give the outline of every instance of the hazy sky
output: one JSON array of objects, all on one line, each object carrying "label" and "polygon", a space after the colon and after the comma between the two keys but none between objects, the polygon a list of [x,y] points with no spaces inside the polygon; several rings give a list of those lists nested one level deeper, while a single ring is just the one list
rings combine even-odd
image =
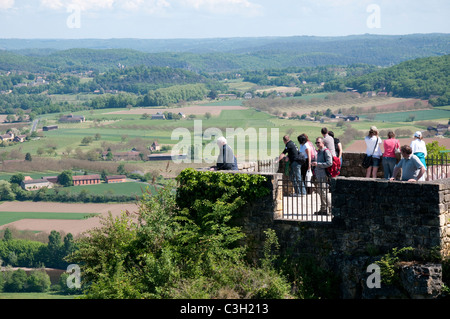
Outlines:
[{"label": "hazy sky", "polygon": [[444,0],[263,0],[0,0],[0,38],[147,38],[151,39],[172,38],[195,38],[304,35],[333,36],[371,33],[380,34],[443,33],[450,33],[450,0]]}]

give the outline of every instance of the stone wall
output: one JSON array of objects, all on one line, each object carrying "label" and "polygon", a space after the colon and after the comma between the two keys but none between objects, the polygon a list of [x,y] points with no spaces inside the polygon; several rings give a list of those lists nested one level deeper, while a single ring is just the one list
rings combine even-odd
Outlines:
[{"label": "stone wall", "polygon": [[[240,218],[239,222],[247,236],[246,243],[250,248],[250,257],[257,258],[262,256],[261,248],[265,238],[264,231],[270,228],[276,231],[282,250],[294,257],[299,257],[308,254],[317,258],[318,265],[335,273],[342,282],[340,294],[342,298],[378,298],[384,293],[380,290],[368,290],[363,285],[367,266],[382,255],[389,252],[394,248],[410,247],[426,250],[439,249],[444,256],[450,256],[450,180],[414,183],[376,179],[338,177],[332,180],[331,190],[332,194],[333,216],[332,222],[302,222],[276,219],[279,202],[278,184],[283,174],[265,174],[269,178],[268,186],[272,191],[269,197],[254,203],[249,203]],[[344,162],[359,161],[358,155],[348,155]],[[405,297],[403,290],[391,294],[391,298]],[[431,297],[426,294],[420,298]],[[437,268],[433,264],[430,269]],[[432,296],[436,295],[435,289]]]},{"label": "stone wall", "polygon": [[[366,169],[361,166],[365,153],[351,153],[347,152],[343,154],[342,158],[342,162],[341,172],[340,176],[351,177],[366,177]],[[381,163],[376,176],[379,178],[384,178],[384,171]],[[397,156],[397,163],[401,159],[401,155],[399,153]]]}]

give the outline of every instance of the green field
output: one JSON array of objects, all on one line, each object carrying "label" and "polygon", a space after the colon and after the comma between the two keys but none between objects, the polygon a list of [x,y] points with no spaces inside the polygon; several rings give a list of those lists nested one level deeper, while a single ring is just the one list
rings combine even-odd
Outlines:
[{"label": "green field", "polygon": [[[147,188],[153,193],[155,190],[154,186],[146,183],[136,182],[125,182],[123,183],[115,183],[107,184],[109,183],[104,183],[93,185],[83,185],[60,188],[60,190],[68,193],[77,194],[83,191],[87,191],[89,195],[90,194],[94,194],[99,195],[107,193],[114,195],[136,195],[141,196],[143,191],[145,192]],[[55,191],[51,189],[48,192]]]},{"label": "green field", "polygon": [[[411,111],[388,113],[380,113],[374,114],[374,121],[385,122],[404,122],[408,120],[410,116],[414,116],[414,121],[420,121],[442,119],[450,119],[450,110],[439,108],[435,108],[437,109],[423,110]],[[368,115],[361,115],[359,119],[366,119]]]},{"label": "green field", "polygon": [[[58,130],[42,133],[40,139],[19,143],[0,149],[6,159],[15,159],[8,157],[10,153],[19,153],[22,159],[28,151],[35,158],[49,159],[48,163],[33,167],[32,172],[23,164],[23,171],[34,178],[59,174],[59,172],[49,172],[58,166],[58,162],[65,162],[65,158],[80,159],[79,154],[86,154],[90,151],[101,152],[113,145],[114,151],[129,151],[140,144],[144,149],[156,140],[162,145],[169,145],[173,147],[180,142],[180,137],[172,139],[172,133],[180,128],[189,130],[192,140],[194,140],[194,123],[202,123],[202,134],[209,128],[217,128],[225,137],[228,130],[242,129],[247,133],[255,128],[257,137],[245,136],[245,150],[235,150],[239,162],[247,161],[249,153],[260,147],[265,141],[268,152],[267,157],[258,156],[258,159],[272,158],[279,155],[284,147],[282,136],[288,133],[295,141],[297,136],[305,132],[312,140],[321,135],[319,130],[325,126],[339,137],[343,135],[348,126],[365,133],[372,124],[381,129],[404,129],[412,132],[428,128],[421,121],[433,121],[446,124],[450,116],[450,106],[426,110],[374,114],[368,121],[367,115],[360,115],[360,121],[348,122],[343,126],[336,121],[316,121],[294,120],[279,117],[251,108],[240,110],[223,110],[218,116],[214,115],[208,119],[198,115],[194,120],[202,120],[198,122],[190,119],[174,120],[157,120],[143,119],[141,114],[111,114],[111,112],[122,111],[127,109],[108,109],[74,112],[73,114],[84,115],[88,121],[78,124],[61,124],[56,122],[60,114],[49,114],[42,116],[43,124],[49,125],[54,124],[59,126]],[[133,161],[115,162],[98,160],[90,161],[84,158],[84,162],[76,163],[76,169],[85,170],[91,173],[97,173],[106,168],[113,175],[120,162],[130,166],[128,171],[140,170],[144,173],[159,171],[166,177],[174,177],[183,169],[195,163],[181,165],[170,163],[170,168],[166,169],[167,162]],[[129,183],[125,185],[92,185],[61,189],[62,191],[79,192],[84,189],[93,194],[141,194],[142,184]],[[325,101],[327,94],[319,93],[300,96],[295,99]],[[239,105],[243,100],[230,100],[209,103],[210,107],[225,105]],[[0,179],[8,180],[13,173],[21,170],[11,164],[12,169],[5,169],[9,174],[0,174]],[[97,134],[98,138],[87,145],[82,145],[81,140],[85,137],[93,137]],[[373,98],[374,104],[398,101],[393,98],[384,99]],[[202,137],[203,147],[214,141],[209,138]],[[269,154],[273,143],[276,143],[275,154]],[[235,138],[234,145],[244,141],[244,139]],[[300,114],[302,110],[293,108],[289,110]],[[38,173],[43,170],[49,170],[48,174]],[[209,166],[213,155],[204,166]],[[410,122],[410,115],[414,115],[414,121]],[[317,110],[320,106],[309,105]],[[268,103],[270,99],[261,99]]]},{"label": "green field", "polygon": [[75,295],[64,295],[50,292],[42,293],[28,293],[24,292],[22,293],[0,293],[0,299],[74,299],[78,297]]},{"label": "green field", "polygon": [[79,220],[88,218],[93,217],[97,213],[68,213],[32,212],[6,212],[0,211],[0,225],[3,225],[24,219],[54,219],[75,220]]}]

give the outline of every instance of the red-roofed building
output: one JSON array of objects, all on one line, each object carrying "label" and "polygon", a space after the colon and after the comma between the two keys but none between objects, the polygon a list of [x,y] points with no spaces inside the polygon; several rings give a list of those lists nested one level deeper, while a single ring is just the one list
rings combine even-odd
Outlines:
[{"label": "red-roofed building", "polygon": [[107,183],[116,183],[125,182],[126,180],[126,176],[124,175],[113,175],[109,176],[105,176],[107,177],[105,179]]},{"label": "red-roofed building", "polygon": [[101,183],[101,179],[100,175],[96,174],[92,175],[82,175],[74,176],[72,177],[74,186],[81,185],[86,185],[99,184]]}]

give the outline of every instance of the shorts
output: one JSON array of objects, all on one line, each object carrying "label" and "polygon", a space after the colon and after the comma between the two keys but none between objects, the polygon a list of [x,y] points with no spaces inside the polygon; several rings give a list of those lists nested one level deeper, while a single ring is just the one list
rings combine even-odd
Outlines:
[{"label": "shorts", "polygon": [[372,165],[370,166],[375,167],[379,167],[381,162],[381,159],[380,158],[372,157]]}]

